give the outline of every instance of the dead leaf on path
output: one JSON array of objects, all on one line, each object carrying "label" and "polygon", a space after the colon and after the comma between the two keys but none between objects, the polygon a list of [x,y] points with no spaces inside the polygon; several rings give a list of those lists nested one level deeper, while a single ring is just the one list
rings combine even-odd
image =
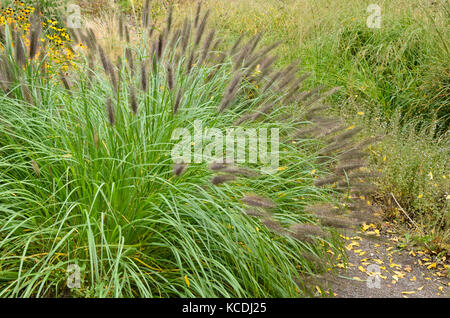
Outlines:
[{"label": "dead leaf on path", "polygon": [[436,268],[437,264],[435,263],[430,264],[427,268],[427,269]]},{"label": "dead leaf on path", "polygon": [[415,291],[402,291],[404,292],[400,292],[403,294],[415,294]]}]

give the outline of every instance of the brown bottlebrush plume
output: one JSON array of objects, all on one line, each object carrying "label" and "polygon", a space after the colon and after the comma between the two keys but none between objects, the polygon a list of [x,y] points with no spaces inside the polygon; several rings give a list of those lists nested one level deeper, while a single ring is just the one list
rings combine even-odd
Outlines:
[{"label": "brown bottlebrush plume", "polygon": [[227,88],[221,103],[219,106],[218,110],[219,112],[223,112],[228,105],[229,105],[234,98],[239,88],[239,85],[242,79],[242,73],[238,72],[237,72],[233,79],[230,82]]},{"label": "brown bottlebrush plume", "polygon": [[119,17],[119,22],[118,26],[119,36],[120,40],[123,40],[124,36],[124,31],[123,18],[123,14],[120,14]]},{"label": "brown bottlebrush plume", "polygon": [[202,64],[205,60],[208,54],[210,47],[215,35],[215,30],[212,30],[208,35],[205,41],[203,46],[201,58],[199,62],[199,64]]},{"label": "brown bottlebrush plume", "polygon": [[125,39],[127,43],[130,43],[130,34],[129,30],[128,25],[125,25],[124,29],[125,31]]},{"label": "brown bottlebrush plume", "polygon": [[284,94],[282,101],[285,103],[290,103],[297,94],[301,88],[301,84],[297,83],[294,83],[288,90],[286,94],[285,96]]},{"label": "brown bottlebrush plume", "polygon": [[210,164],[209,169],[213,171],[219,171],[224,169],[228,167],[228,165],[227,163],[219,162],[215,162]]},{"label": "brown bottlebrush plume", "polygon": [[[250,42],[249,45],[248,50],[246,53],[247,57],[248,56],[252,55],[257,46],[261,40],[262,38],[262,33],[257,33]],[[258,58],[263,55],[257,55],[254,59],[258,59]],[[277,44],[277,42],[273,43],[276,44],[273,48],[275,48]],[[263,48],[262,52],[266,51]],[[262,54],[266,54],[264,53],[262,53]],[[273,47],[273,44],[272,45]],[[261,54],[261,51],[260,53]]]},{"label": "brown bottlebrush plume", "polygon": [[247,177],[255,177],[259,175],[258,173],[254,171],[247,168],[237,167],[233,167],[229,166],[231,167],[226,167],[223,169],[221,170],[223,171],[230,174],[246,176]]},{"label": "brown bottlebrush plume", "polygon": [[369,212],[373,210],[373,206],[367,204],[367,202],[365,199],[357,198],[359,197],[351,199],[351,201],[345,204],[345,208],[352,211],[366,211],[363,213]]},{"label": "brown bottlebrush plume", "polygon": [[368,195],[375,192],[377,190],[377,186],[373,184],[369,183],[363,183],[359,182],[361,183],[350,184],[349,186],[343,186],[335,188],[338,190],[345,191],[349,190],[353,193],[357,193],[361,195]]},{"label": "brown bottlebrush plume", "polygon": [[233,175],[220,175],[213,177],[211,181],[213,183],[211,184],[218,185],[229,181],[233,181],[237,178]]},{"label": "brown bottlebrush plume", "polygon": [[253,117],[253,114],[244,114],[244,115],[238,118],[233,124],[235,126],[237,126],[249,120]]},{"label": "brown bottlebrush plume", "polygon": [[109,72],[109,76],[113,87],[116,92],[118,91],[118,81],[116,75],[116,73],[111,63],[109,61],[109,68],[108,66]]},{"label": "brown bottlebrush plume", "polygon": [[287,85],[292,82],[294,78],[295,78],[298,71],[298,67],[299,61],[295,60],[297,61],[294,61],[286,67],[281,71],[281,78],[278,84],[278,89],[281,90]]},{"label": "brown bottlebrush plume", "polygon": [[194,63],[195,55],[195,49],[193,48],[190,53],[189,57],[187,61],[186,70],[187,74],[189,74],[192,69]]},{"label": "brown bottlebrush plume", "polygon": [[319,237],[323,238],[327,236],[325,232],[322,229],[322,228],[316,225],[312,224],[293,224],[289,229],[289,235],[294,238],[301,241],[311,242],[315,239],[313,238]]},{"label": "brown bottlebrush plume", "polygon": [[314,88],[309,91],[304,93],[299,99],[299,101],[305,101],[312,96],[321,92],[319,91],[325,87],[322,85],[319,86]]},{"label": "brown bottlebrush plume", "polygon": [[189,40],[191,33],[191,23],[185,18],[183,25],[182,38],[181,44],[183,54],[185,53],[189,42]]},{"label": "brown bottlebrush plume", "polygon": [[264,87],[262,91],[262,94],[266,93],[271,87],[274,83],[278,81],[278,79],[282,76],[283,72],[284,71],[278,71],[272,75],[268,80],[267,84]]},{"label": "brown bottlebrush plume", "polygon": [[34,100],[32,94],[29,87],[24,83],[21,84],[23,97],[27,103],[28,102],[30,105],[34,105]]},{"label": "brown bottlebrush plume", "polygon": [[150,0],[146,0],[143,11],[142,20],[143,27],[146,28],[148,27],[150,19]]},{"label": "brown bottlebrush plume", "polygon": [[216,39],[213,44],[208,55],[209,59],[211,59],[212,60],[215,53],[217,53],[217,51],[221,42],[221,40],[220,39]]},{"label": "brown bottlebrush plume", "polygon": [[173,108],[173,114],[176,114],[178,112],[181,102],[182,95],[183,95],[181,87],[178,91]]},{"label": "brown bottlebrush plume", "polygon": [[172,24],[173,8],[174,7],[170,6],[169,9],[167,17],[166,28],[166,34],[169,34],[171,30]]},{"label": "brown bottlebrush plume", "polygon": [[307,119],[311,122],[320,125],[326,125],[333,124],[337,122],[340,122],[340,120],[334,117],[327,117],[319,116],[315,116],[309,119]]},{"label": "brown bottlebrush plume", "polygon": [[128,46],[125,51],[125,55],[131,72],[131,75],[134,76],[135,70],[134,61],[131,49]]},{"label": "brown bottlebrush plume", "polygon": [[328,146],[324,148],[319,151],[319,155],[329,155],[337,150],[341,149],[345,149],[349,146],[355,144],[351,141],[343,140],[345,141],[338,142],[334,142],[332,143]]},{"label": "brown bottlebrush plume", "polygon": [[344,175],[344,174],[356,169],[363,167],[367,165],[365,162],[357,160],[353,160],[355,161],[348,161],[344,163],[338,165],[335,169],[335,173],[340,175]]},{"label": "brown bottlebrush plume", "polygon": [[144,92],[148,91],[147,90],[148,84],[148,80],[146,68],[145,62],[142,62],[141,67],[141,87]]},{"label": "brown bottlebrush plume", "polygon": [[209,73],[209,74],[206,80],[209,81],[214,77],[222,66],[224,61],[226,57],[226,54],[222,53],[219,53],[219,58],[215,63],[215,65],[213,71]]},{"label": "brown bottlebrush plume", "polygon": [[40,37],[42,30],[42,28],[38,10],[35,10],[35,11],[32,18],[31,25],[31,29],[29,41],[29,57],[31,61],[36,55],[39,49],[40,41]]},{"label": "brown bottlebrush plume", "polygon": [[151,39],[155,29],[156,29],[156,27],[154,23],[148,28],[148,39]]},{"label": "brown bottlebrush plume", "polygon": [[244,212],[248,215],[254,217],[266,218],[268,217],[267,213],[259,210],[255,208],[249,208],[244,210]]},{"label": "brown bottlebrush plume", "polygon": [[138,106],[135,89],[133,84],[131,82],[130,85],[130,107],[133,113],[136,115],[138,111]]},{"label": "brown bottlebrush plume", "polygon": [[270,199],[256,195],[245,195],[241,200],[245,203],[251,206],[266,208],[274,208],[276,207],[275,203],[270,200]]},{"label": "brown bottlebrush plume", "polygon": [[178,176],[180,176],[186,171],[187,165],[183,163],[175,163],[173,167],[173,175]]},{"label": "brown bottlebrush plume", "polygon": [[266,115],[270,113],[276,104],[276,102],[271,102],[273,103],[268,103],[259,109],[256,113],[252,115],[252,120],[254,121],[261,117],[262,115]]},{"label": "brown bottlebrush plume", "polygon": [[156,50],[157,56],[157,57],[158,62],[161,58],[164,48],[165,43],[164,38],[164,34],[163,32],[159,34]]},{"label": "brown bottlebrush plume", "polygon": [[70,35],[71,38],[73,39],[74,43],[79,44],[81,41],[77,31],[77,29],[72,28],[68,28]]},{"label": "brown bottlebrush plume", "polygon": [[[280,41],[278,41],[266,47],[255,53],[255,54],[252,58],[255,62],[253,63],[259,63],[264,59],[267,54],[278,46],[283,42]],[[260,36],[259,39],[261,38]],[[256,44],[257,46],[257,41]]]},{"label": "brown bottlebrush plume", "polygon": [[109,77],[115,91],[119,90],[118,89],[118,85],[116,75],[113,67],[111,62],[110,62],[103,49],[102,46],[98,45],[98,49],[103,68],[104,68],[105,72]]},{"label": "brown bottlebrush plume", "polygon": [[342,215],[342,211],[338,206],[328,203],[324,203],[322,204],[318,204],[311,206],[306,207],[305,210],[306,211],[313,214],[317,216],[331,216]]},{"label": "brown bottlebrush plume", "polygon": [[103,47],[101,46],[98,47],[99,51],[100,59],[105,73],[109,73],[109,69],[108,60],[104,51]]},{"label": "brown bottlebrush plume", "polygon": [[250,55],[250,48],[252,45],[252,40],[254,39],[250,39],[245,46],[242,47],[234,62],[234,66],[233,70],[235,71],[241,68],[243,63],[244,59]]},{"label": "brown bottlebrush plume", "polygon": [[291,139],[296,140],[300,139],[301,138],[305,138],[308,136],[314,136],[318,135],[321,131],[320,127],[316,126],[312,127],[309,127],[301,129],[297,129],[292,135]]},{"label": "brown bottlebrush plume", "polygon": [[309,109],[308,110],[306,114],[305,113],[305,118],[309,120],[310,119],[312,119],[315,114],[316,113],[320,111],[326,110],[330,108],[330,106],[328,105],[318,105],[320,106],[313,107]]},{"label": "brown bottlebrush plume", "polygon": [[337,123],[333,123],[321,125],[317,126],[320,128],[320,132],[316,135],[316,138],[326,137],[327,136],[342,130],[342,129],[346,127],[338,122]]},{"label": "brown bottlebrush plume", "polygon": [[202,2],[200,1],[198,1],[194,22],[194,27],[197,27],[198,25],[201,9]]},{"label": "brown bottlebrush plume", "polygon": [[351,214],[352,218],[359,221],[360,222],[373,223],[377,223],[381,222],[382,219],[378,216],[375,216],[370,209],[361,209],[363,210],[352,211]]},{"label": "brown bottlebrush plume", "polygon": [[313,104],[318,101],[322,100],[329,96],[330,96],[340,90],[340,87],[335,87],[330,90],[322,94],[319,94],[305,103],[304,104],[305,107],[307,107]]},{"label": "brown bottlebrush plume", "polygon": [[25,50],[20,36],[17,32],[16,37],[16,38],[14,42],[15,44],[15,54],[16,60],[18,65],[21,66],[25,65],[26,61],[25,52]]},{"label": "brown bottlebrush plume", "polygon": [[269,229],[277,233],[277,234],[281,234],[281,235],[286,233],[286,231],[283,227],[282,224],[272,218],[266,217],[261,222]]},{"label": "brown bottlebrush plume", "polygon": [[277,58],[276,56],[268,56],[270,57],[265,57],[263,61],[261,62],[260,67],[260,74],[259,74],[256,76],[255,77],[258,81],[264,78],[271,72],[273,68],[272,67]]},{"label": "brown bottlebrush plume", "polygon": [[[241,67],[243,63],[247,58],[250,62],[250,64],[254,62],[257,58],[253,57],[252,55],[257,45],[261,39],[262,35],[263,34],[259,33],[258,34],[251,38],[244,47],[242,47],[235,61],[234,68],[235,71]],[[244,65],[244,67],[248,67],[248,65]]]},{"label": "brown bottlebrush plume", "polygon": [[69,95],[72,95],[71,91],[71,87],[67,79],[64,74],[65,73],[60,72],[60,77],[63,84],[65,88]]},{"label": "brown bottlebrush plume", "polygon": [[168,47],[169,51],[174,51],[181,37],[181,32],[183,32],[179,29],[177,29],[173,34],[173,35],[169,42]]},{"label": "brown bottlebrush plume", "polygon": [[337,159],[341,160],[356,159],[360,159],[366,156],[366,154],[362,152],[358,149],[354,149],[350,150],[338,155],[337,158]]},{"label": "brown bottlebrush plume", "polygon": [[2,90],[3,90],[5,94],[8,93],[9,89],[8,84],[8,82],[4,77],[1,71],[0,73],[0,86]]},{"label": "brown bottlebrush plume", "polygon": [[119,72],[121,72],[123,67],[123,64],[121,56],[117,56],[116,66]]},{"label": "brown bottlebrush plume", "polygon": [[111,98],[108,98],[107,101],[106,105],[107,107],[107,113],[109,122],[111,126],[114,126],[115,124],[115,112]]},{"label": "brown bottlebrush plume", "polygon": [[357,220],[351,219],[347,217],[346,218],[342,217],[324,216],[318,216],[320,223],[324,226],[332,227],[337,228],[351,228],[355,227],[359,225],[359,223]]},{"label": "brown bottlebrush plume", "polygon": [[327,140],[325,141],[330,141],[332,140],[336,142],[339,142],[350,139],[351,138],[360,132],[363,129],[360,127],[353,128],[355,129],[345,131],[345,132],[335,136],[330,139],[330,138]]},{"label": "brown bottlebrush plume", "polygon": [[373,144],[382,140],[383,138],[383,136],[374,136],[376,137],[371,137],[364,140],[355,145],[354,149],[363,149],[371,144]]},{"label": "brown bottlebrush plume", "polygon": [[367,180],[379,178],[383,175],[379,172],[373,171],[366,172],[362,171],[355,171],[357,172],[352,172],[349,174],[348,175],[349,178],[355,178]]},{"label": "brown bottlebrush plume", "polygon": [[342,175],[332,175],[330,176],[315,180],[314,183],[314,185],[319,187],[320,186],[326,185],[328,184],[332,184],[338,181],[342,178]]},{"label": "brown bottlebrush plume", "polygon": [[200,42],[203,35],[210,12],[210,10],[207,10],[202,19],[199,26],[198,27],[195,37],[194,45],[197,46]]},{"label": "brown bottlebrush plume", "polygon": [[236,53],[237,49],[239,46],[243,38],[243,37],[242,33],[234,43],[230,50],[230,56],[234,55]]},{"label": "brown bottlebrush plume", "polygon": [[31,165],[34,171],[38,178],[40,178],[40,174],[41,175],[39,166],[36,161],[32,160],[31,161]]},{"label": "brown bottlebrush plume", "polygon": [[[91,51],[95,51],[96,47],[93,47],[93,44],[91,43],[91,39],[90,39],[88,34],[86,32],[86,34],[81,30],[79,30],[79,34],[81,39],[81,42],[88,47]],[[92,54],[90,51],[89,54]]]},{"label": "brown bottlebrush plume", "polygon": [[173,67],[170,65],[168,65],[167,70],[167,81],[169,90],[173,90],[174,86],[174,78]]}]

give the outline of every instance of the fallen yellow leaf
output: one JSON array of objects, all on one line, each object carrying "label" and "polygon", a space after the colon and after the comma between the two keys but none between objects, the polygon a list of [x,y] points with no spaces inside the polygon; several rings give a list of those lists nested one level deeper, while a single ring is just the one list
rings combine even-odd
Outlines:
[{"label": "fallen yellow leaf", "polygon": [[435,263],[430,264],[427,268],[427,269],[436,268],[437,264]]}]

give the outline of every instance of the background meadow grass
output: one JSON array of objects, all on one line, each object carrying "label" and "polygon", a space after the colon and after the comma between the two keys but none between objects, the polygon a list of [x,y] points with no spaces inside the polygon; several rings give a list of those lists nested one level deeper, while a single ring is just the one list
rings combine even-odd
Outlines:
[{"label": "background meadow grass", "polygon": [[[383,208],[387,219],[399,220],[406,225],[404,233],[417,239],[416,243],[424,243],[433,249],[450,251],[449,211],[448,206],[450,189],[449,140],[450,101],[449,34],[448,29],[449,9],[447,1],[354,1],[290,0],[282,1],[268,0],[224,1],[212,0],[204,3],[211,9],[214,23],[220,34],[231,42],[241,35],[248,36],[263,32],[266,43],[281,40],[281,45],[275,50],[281,58],[277,62],[279,66],[286,65],[297,59],[305,71],[310,71],[314,74],[307,80],[307,85],[342,86],[341,90],[333,96],[333,113],[345,118],[348,122],[363,125],[366,135],[381,134],[385,137],[378,146],[370,151],[372,167],[383,173],[375,199]],[[367,8],[370,3],[376,3],[382,8],[381,29],[371,29],[366,26]],[[175,6],[181,11],[195,8],[191,2],[175,0]],[[401,209],[405,210],[418,226],[411,224]],[[394,195],[400,206],[393,200]]]}]

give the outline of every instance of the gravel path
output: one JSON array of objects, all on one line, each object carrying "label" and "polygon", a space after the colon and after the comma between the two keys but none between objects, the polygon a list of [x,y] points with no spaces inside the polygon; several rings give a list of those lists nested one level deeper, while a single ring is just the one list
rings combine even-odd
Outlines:
[{"label": "gravel path", "polygon": [[329,285],[337,298],[410,298],[414,297],[429,298],[450,298],[449,255],[438,257],[432,254],[428,254],[422,250],[407,247],[401,248],[400,239],[393,234],[385,231],[380,232],[373,227],[367,227],[363,230],[343,235],[348,255],[348,265],[345,269],[343,263],[335,264],[338,269],[338,275]]}]

